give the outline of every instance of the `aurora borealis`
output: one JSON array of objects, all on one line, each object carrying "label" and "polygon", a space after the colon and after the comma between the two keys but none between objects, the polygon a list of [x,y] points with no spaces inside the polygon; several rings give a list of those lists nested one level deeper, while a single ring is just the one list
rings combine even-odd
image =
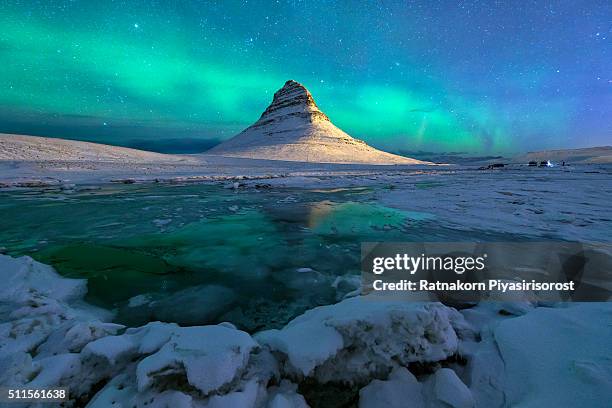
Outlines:
[{"label": "aurora borealis", "polygon": [[256,120],[286,79],[295,79],[310,89],[321,109],[343,130],[374,145],[393,151],[457,151],[473,153],[503,153],[537,149],[592,146],[612,143],[612,7],[609,1],[526,1],[522,2],[482,1],[396,1],[392,2],[314,1],[129,1],[10,1],[0,4],[0,131],[63,137],[125,145],[138,142],[161,143],[177,140],[215,141],[228,138]]}]

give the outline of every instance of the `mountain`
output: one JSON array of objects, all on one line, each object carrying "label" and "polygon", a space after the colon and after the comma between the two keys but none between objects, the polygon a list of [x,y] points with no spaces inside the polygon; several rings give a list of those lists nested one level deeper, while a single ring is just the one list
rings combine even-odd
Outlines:
[{"label": "mountain", "polygon": [[364,142],[350,136],[335,126],[325,114],[317,106],[310,92],[298,82],[289,79],[280,90],[275,93],[272,102],[255,123],[231,139],[216,146],[205,153],[224,156],[274,160],[331,163],[407,164],[431,164],[418,160],[396,155],[375,149]]},{"label": "mountain", "polygon": [[601,147],[582,148],[574,149],[548,150],[543,151],[531,152],[525,154],[514,158],[514,162],[544,161],[549,160],[553,162],[560,162],[564,161],[568,164],[574,164],[578,163],[583,164],[607,164],[612,163],[612,146],[603,146]]}]

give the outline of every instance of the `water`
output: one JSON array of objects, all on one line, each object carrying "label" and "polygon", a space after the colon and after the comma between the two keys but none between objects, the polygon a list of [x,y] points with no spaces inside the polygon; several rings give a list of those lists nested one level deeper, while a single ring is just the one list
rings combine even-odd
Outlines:
[{"label": "water", "polygon": [[509,239],[479,230],[469,234],[439,227],[433,214],[412,211],[402,211],[378,205],[373,201],[376,187],[332,190],[276,189],[267,190],[249,189],[234,191],[215,185],[112,185],[73,192],[54,191],[4,192],[0,195],[1,223],[0,244],[9,255],[29,255],[37,260],[54,266],[65,277],[88,279],[88,302],[117,312],[115,321],[136,326],[154,320],[170,321],[190,325],[230,321],[249,331],[280,326],[313,306],[337,302],[343,295],[355,289],[359,278],[360,243],[364,241],[443,241]]}]

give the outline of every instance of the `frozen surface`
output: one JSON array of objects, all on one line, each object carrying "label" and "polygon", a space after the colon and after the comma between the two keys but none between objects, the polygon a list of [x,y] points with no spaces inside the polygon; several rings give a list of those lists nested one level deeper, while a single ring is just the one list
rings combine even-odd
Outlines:
[{"label": "frozen surface", "polygon": [[507,404],[513,406],[527,407],[558,406],[573,406],[606,407],[612,399],[612,356],[611,352],[612,338],[612,308],[609,303],[589,303],[576,305],[572,304],[565,308],[538,308],[520,317],[503,321],[494,330],[494,336],[505,366]]},{"label": "frozen surface", "polygon": [[[370,301],[354,297],[359,283],[357,242],[364,240],[565,240],[607,242],[612,229],[610,167],[601,165],[537,168],[514,166],[495,171],[448,167],[427,168],[275,162],[201,155],[177,161],[167,157],[77,159],[68,152],[60,161],[33,157],[17,161],[0,160],[0,179],[4,219],[0,252],[46,259],[66,276],[88,279],[68,279],[29,257],[0,257],[0,385],[67,386],[74,393],[73,406],[167,407],[301,407],[323,399],[314,394],[329,387],[342,387],[353,402],[367,408],[383,401],[390,406],[461,407],[504,407],[609,406],[612,386],[610,304],[540,305],[534,302],[486,303],[459,312],[443,305]],[[84,302],[83,298],[129,318],[113,324],[113,313]],[[134,185],[97,184],[113,180]]]},{"label": "frozen surface", "polygon": [[612,341],[612,307],[607,303],[575,304],[564,307],[539,307],[509,308],[507,304],[485,303],[460,312],[438,303],[385,302],[357,297],[308,311],[279,330],[269,330],[251,336],[229,324],[182,327],[172,323],[153,322],[141,327],[129,328],[107,322],[111,315],[81,302],[85,282],[59,277],[54,270],[27,257],[15,258],[0,255],[0,271],[3,281],[16,283],[0,292],[0,386],[67,387],[72,391],[69,406],[80,406],[88,400],[88,407],[168,407],[306,407],[314,387],[324,387],[328,384],[358,384],[354,397],[361,407],[376,406],[383,401],[386,406],[445,407],[505,407],[607,406],[612,396],[612,366],[609,346]]}]

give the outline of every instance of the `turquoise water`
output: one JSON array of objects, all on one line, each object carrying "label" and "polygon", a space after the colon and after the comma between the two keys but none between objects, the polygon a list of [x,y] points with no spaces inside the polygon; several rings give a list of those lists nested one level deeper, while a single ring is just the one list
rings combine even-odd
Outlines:
[{"label": "turquoise water", "polygon": [[503,239],[481,231],[474,231],[472,235],[439,227],[431,214],[398,210],[377,205],[373,198],[374,190],[365,188],[325,190],[283,189],[240,189],[236,191],[213,185],[113,185],[71,192],[57,190],[0,192],[0,210],[3,215],[0,233],[0,246],[10,255],[29,255],[42,262],[53,265],[63,276],[88,279],[89,292],[86,300],[96,305],[117,311],[116,321],[133,325],[155,320],[171,321],[186,325],[230,321],[249,331],[282,325],[295,316],[316,305],[334,303],[343,295],[355,289],[359,274],[360,243],[364,241],[445,241]]}]

